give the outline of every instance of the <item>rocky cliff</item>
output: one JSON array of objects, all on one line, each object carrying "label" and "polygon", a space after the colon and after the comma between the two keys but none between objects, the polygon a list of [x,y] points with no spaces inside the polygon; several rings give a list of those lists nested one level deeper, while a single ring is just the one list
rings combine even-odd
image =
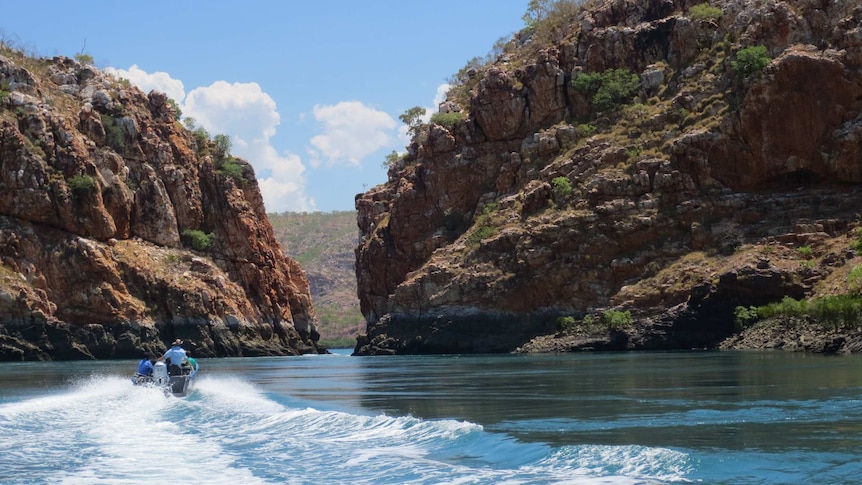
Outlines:
[{"label": "rocky cliff", "polygon": [[0,50],[0,360],[131,358],[146,352],[161,352],[175,337],[188,340],[196,356],[255,356],[317,352],[315,318],[307,278],[298,264],[284,256],[267,217],[251,165],[224,152],[201,130],[193,134],[180,124],[173,103],[160,92],[145,93],[90,66],[64,57],[32,59],[13,49]]},{"label": "rocky cliff", "polygon": [[[388,182],[356,197],[361,241],[356,251],[359,296],[368,331],[357,344],[357,354],[513,351],[537,336],[555,334],[567,317],[576,324],[557,349],[712,348],[734,333],[733,308],[843,290],[849,270],[861,262],[851,250],[862,194],[862,7],[850,0],[713,0],[708,4],[682,0],[604,0],[552,14],[516,35],[494,62],[468,70],[433,122],[418,128],[405,156],[391,166]],[[636,92],[627,98],[599,97],[595,83],[613,70],[636,77]],[[627,316],[625,324],[594,330],[608,313]]]}]

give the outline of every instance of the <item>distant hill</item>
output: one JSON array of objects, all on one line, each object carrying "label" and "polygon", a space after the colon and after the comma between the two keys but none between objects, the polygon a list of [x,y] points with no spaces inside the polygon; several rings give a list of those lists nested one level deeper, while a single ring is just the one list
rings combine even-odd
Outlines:
[{"label": "distant hill", "polygon": [[319,323],[318,328],[321,335],[321,343],[329,347],[353,347],[357,335],[364,330],[364,321],[360,311],[356,288],[354,249],[357,243],[356,213],[352,211],[339,212],[285,213],[268,215],[276,235],[285,253],[299,262],[307,274],[311,288],[311,293]]}]

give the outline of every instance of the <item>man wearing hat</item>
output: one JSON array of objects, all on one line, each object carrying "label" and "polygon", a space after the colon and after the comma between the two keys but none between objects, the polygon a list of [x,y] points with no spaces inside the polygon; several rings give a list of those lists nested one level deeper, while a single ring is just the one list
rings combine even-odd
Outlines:
[{"label": "man wearing hat", "polygon": [[171,348],[168,349],[162,357],[168,366],[168,371],[169,375],[182,375],[181,365],[186,358],[186,351],[182,348],[183,342],[181,339],[176,339],[172,344]]}]

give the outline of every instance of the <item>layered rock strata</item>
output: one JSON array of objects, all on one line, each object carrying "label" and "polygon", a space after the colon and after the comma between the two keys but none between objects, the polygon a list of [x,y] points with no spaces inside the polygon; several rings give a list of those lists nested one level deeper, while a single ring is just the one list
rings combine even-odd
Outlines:
[{"label": "layered rock strata", "polygon": [[[358,354],[514,351],[539,335],[555,333],[561,316],[590,322],[609,310],[630,313],[633,323],[625,328],[596,332],[582,326],[561,350],[596,348],[713,348],[734,332],[733,308],[834,291],[830,285],[859,263],[849,245],[854,236],[862,190],[862,8],[850,1],[771,0],[766,2],[714,1],[720,16],[693,15],[694,2],[658,0],[611,0],[591,3],[545,43],[523,31],[496,62],[470,73],[469,102],[448,102],[440,108],[464,114],[462,121],[444,126],[432,123],[418,130],[405,156],[390,168],[388,182],[356,197],[361,241],[356,251],[359,295],[368,330],[355,349]],[[571,83],[579,75],[621,68],[640,75],[639,100],[607,112],[596,112],[596,102]],[[742,74],[737,54],[752,46],[765,46],[769,63],[762,72]]]},{"label": "layered rock strata", "polygon": [[298,264],[284,255],[268,220],[254,172],[248,163],[221,152],[203,131],[190,132],[177,121],[177,111],[164,93],[147,93],[68,58],[33,59],[8,48],[0,53],[0,360],[133,358],[144,352],[163,352],[164,344],[176,338],[186,339],[194,356],[255,356],[318,352],[314,312],[306,276]]}]

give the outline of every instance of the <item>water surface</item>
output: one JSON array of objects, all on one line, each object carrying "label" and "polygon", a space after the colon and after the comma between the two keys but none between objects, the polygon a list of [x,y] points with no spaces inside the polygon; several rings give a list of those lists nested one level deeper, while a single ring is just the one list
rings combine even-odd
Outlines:
[{"label": "water surface", "polygon": [[858,483],[862,463],[862,357],[832,357],[776,352],[609,353],[529,356],[516,355],[352,357],[340,355],[244,359],[198,359],[203,368],[187,399],[166,398],[157,390],[133,387],[128,379],[135,362],[0,363],[0,483],[129,484],[167,480],[173,483],[510,483]]}]

